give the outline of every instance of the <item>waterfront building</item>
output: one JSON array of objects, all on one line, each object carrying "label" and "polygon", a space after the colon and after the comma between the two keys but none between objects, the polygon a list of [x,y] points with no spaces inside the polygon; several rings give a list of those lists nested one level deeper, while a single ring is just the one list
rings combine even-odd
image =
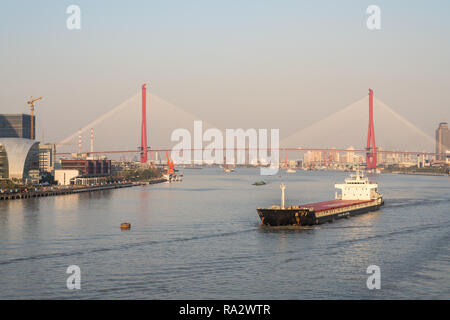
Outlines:
[{"label": "waterfront building", "polygon": [[[31,116],[27,114],[0,114],[0,138],[20,138],[31,139]],[[33,131],[33,135],[35,138],[35,125]],[[33,116],[35,124],[35,116]]]},{"label": "waterfront building", "polygon": [[395,154],[392,154],[392,163],[395,164],[399,164],[397,163],[401,162],[399,155],[397,153],[393,153]]},{"label": "waterfront building", "polygon": [[39,169],[41,173],[46,172],[52,172],[54,169],[54,145],[50,144],[40,144],[39,147]]},{"label": "waterfront building", "polygon": [[364,155],[355,155],[354,158],[357,165],[363,165],[361,164],[365,163],[366,159]]},{"label": "waterfront building", "polygon": [[450,150],[450,131],[448,125],[449,124],[445,122],[441,122],[438,127],[436,131],[435,152],[437,153],[436,160],[445,161],[446,155],[447,150]]},{"label": "waterfront building", "polygon": [[407,161],[403,161],[399,163],[398,162],[398,166],[401,168],[407,168],[412,167],[417,165],[417,163],[415,162]]},{"label": "waterfront building", "polygon": [[297,166],[297,161],[295,160],[289,160],[288,163],[288,167],[291,168],[296,168]]},{"label": "waterfront building", "polygon": [[107,176],[111,175],[111,160],[97,159],[61,159],[61,169],[69,169],[78,170],[82,176],[86,177],[90,177]]},{"label": "waterfront building", "polygon": [[70,185],[74,181],[73,179],[77,178],[80,174],[79,170],[73,169],[55,169],[54,173],[55,175],[55,180],[58,184],[59,185]]},{"label": "waterfront building", "polygon": [[250,163],[248,163],[252,166],[258,166],[259,162],[257,157],[253,157],[255,158],[250,159]]},{"label": "waterfront building", "polygon": [[39,179],[39,142],[33,140],[20,138],[0,138],[0,174],[2,179],[12,179],[22,181],[35,181]]},{"label": "waterfront building", "polygon": [[88,158],[86,159],[62,159],[60,163],[60,169],[55,169],[55,180],[61,185],[77,184],[82,185],[102,183],[106,181],[107,177],[111,176],[111,160]]}]

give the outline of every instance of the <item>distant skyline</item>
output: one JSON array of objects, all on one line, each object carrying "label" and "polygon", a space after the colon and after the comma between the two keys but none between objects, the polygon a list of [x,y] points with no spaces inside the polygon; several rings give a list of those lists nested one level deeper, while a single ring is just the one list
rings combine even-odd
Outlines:
[{"label": "distant skyline", "polygon": [[[141,83],[149,83],[149,91],[166,100],[185,112],[221,128],[279,128],[282,139],[358,100],[366,94],[369,87],[375,89],[375,96],[432,137],[440,121],[450,122],[450,97],[447,92],[450,85],[450,2],[445,0],[426,3],[422,1],[135,1],[18,1],[2,3],[0,14],[0,66],[0,113],[30,113],[26,101],[31,96],[45,96],[36,106],[38,139],[57,142],[61,140],[139,92]],[[156,105],[150,99],[149,136],[155,145],[164,143],[167,134],[160,129],[162,122],[178,124],[168,111],[150,109]],[[125,135],[120,144],[135,148],[139,139],[139,122],[128,121],[121,131],[122,116],[111,119],[107,130]],[[366,28],[366,8],[373,3],[381,8],[382,30],[371,31]],[[73,3],[81,7],[82,30],[67,30],[66,25],[66,8]],[[383,136],[389,129],[375,123],[375,134]],[[108,147],[100,138],[98,143]],[[101,127],[95,130],[101,136]]]}]

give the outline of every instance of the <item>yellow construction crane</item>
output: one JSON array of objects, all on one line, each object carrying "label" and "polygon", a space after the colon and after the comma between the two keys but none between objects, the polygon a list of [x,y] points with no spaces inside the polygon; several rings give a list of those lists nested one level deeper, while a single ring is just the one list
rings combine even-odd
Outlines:
[{"label": "yellow construction crane", "polygon": [[33,99],[33,98],[31,95],[30,101],[26,102],[30,105],[31,125],[31,128],[30,137],[33,141],[35,137],[34,136],[34,102],[35,102],[42,99],[43,98],[42,96],[38,98]]}]

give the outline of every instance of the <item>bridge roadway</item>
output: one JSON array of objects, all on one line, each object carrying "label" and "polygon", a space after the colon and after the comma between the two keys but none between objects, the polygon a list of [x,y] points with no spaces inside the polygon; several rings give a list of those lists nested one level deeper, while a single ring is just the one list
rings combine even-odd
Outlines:
[{"label": "bridge roadway", "polygon": [[[366,153],[370,151],[363,149],[357,149],[353,150],[345,149],[315,148],[298,148],[276,148],[272,149],[268,148],[232,148],[231,150],[238,151],[247,150],[277,150],[281,152],[294,151],[310,151],[333,152],[341,152]],[[381,150],[377,150],[377,153],[390,154],[394,154],[425,155],[429,156],[438,155],[438,153],[427,152],[423,151],[397,151]],[[94,154],[115,154],[134,153],[139,154],[143,151],[139,150],[112,150],[108,151],[83,152],[83,153]],[[211,148],[191,148],[189,149],[183,149],[178,151],[186,151],[215,150]],[[173,149],[152,149],[148,148],[148,152],[171,152]],[[64,153],[56,153],[57,156],[71,155],[75,153],[66,152]],[[231,149],[222,148],[223,151],[229,150]]]}]

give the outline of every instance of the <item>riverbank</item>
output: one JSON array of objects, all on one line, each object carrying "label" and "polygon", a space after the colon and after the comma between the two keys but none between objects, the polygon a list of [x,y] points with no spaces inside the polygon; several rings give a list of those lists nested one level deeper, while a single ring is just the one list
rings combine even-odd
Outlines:
[{"label": "riverbank", "polygon": [[448,176],[450,175],[445,173],[431,172],[405,172],[397,171],[393,171],[391,172],[384,172],[387,173],[394,174],[411,175],[432,176]]},{"label": "riverbank", "polygon": [[23,199],[53,196],[72,194],[78,193],[99,191],[106,190],[123,188],[137,186],[166,182],[166,179],[162,178],[155,178],[147,181],[127,182],[106,184],[102,185],[88,186],[80,186],[58,187],[49,187],[45,189],[35,190],[31,190],[20,192],[8,192],[0,193],[0,200],[8,200]]}]

